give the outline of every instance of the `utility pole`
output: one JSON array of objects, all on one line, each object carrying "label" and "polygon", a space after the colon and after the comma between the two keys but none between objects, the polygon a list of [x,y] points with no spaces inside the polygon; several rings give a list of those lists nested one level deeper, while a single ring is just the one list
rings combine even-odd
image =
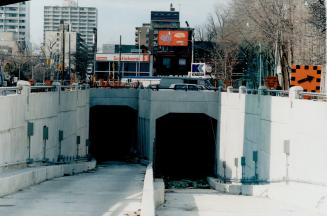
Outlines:
[{"label": "utility pole", "polygon": [[62,68],[61,66],[62,74],[62,85],[64,85],[64,77],[65,73],[64,75],[65,67],[65,29],[64,22],[65,21],[61,20],[62,30]]},{"label": "utility pole", "polygon": [[195,42],[194,37],[194,32],[192,29],[192,50],[191,65],[191,72],[193,72],[192,69],[193,66],[192,66],[194,62],[194,40]]},{"label": "utility pole", "polygon": [[261,42],[259,42],[259,87],[261,87],[262,83],[262,57],[261,50],[262,52]]},{"label": "utility pole", "polygon": [[119,51],[119,63],[118,67],[119,71],[118,69],[119,73],[119,81],[120,81],[122,77],[121,70],[121,53],[122,55],[121,51],[122,41],[122,37],[120,34],[120,38]]},{"label": "utility pole", "polygon": [[141,32],[139,28],[138,31],[138,47],[139,51],[138,49],[139,54],[138,69],[139,76],[140,74],[141,70],[140,72],[141,65],[140,60],[141,62],[141,53],[140,55],[141,51],[140,38]]},{"label": "utility pole", "polygon": [[70,27],[69,25],[68,38],[68,49],[69,47],[68,52],[68,72],[70,78],[71,72],[71,37],[70,32],[71,34]]}]

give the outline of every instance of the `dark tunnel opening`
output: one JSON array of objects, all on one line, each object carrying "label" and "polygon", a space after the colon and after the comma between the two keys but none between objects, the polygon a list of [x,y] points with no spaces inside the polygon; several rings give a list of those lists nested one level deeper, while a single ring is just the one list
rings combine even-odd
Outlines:
[{"label": "dark tunnel opening", "polygon": [[125,161],[129,158],[133,156],[133,153],[136,147],[137,135],[137,111],[129,107],[125,106],[95,106],[90,109],[90,143],[91,141],[90,149],[90,153],[99,163],[107,161]]},{"label": "dark tunnel opening", "polygon": [[171,113],[156,120],[156,138],[154,166],[155,178],[163,178],[171,180],[192,179],[204,179],[208,176],[214,176],[215,162],[215,145],[217,121],[214,119],[204,114],[181,114]]}]

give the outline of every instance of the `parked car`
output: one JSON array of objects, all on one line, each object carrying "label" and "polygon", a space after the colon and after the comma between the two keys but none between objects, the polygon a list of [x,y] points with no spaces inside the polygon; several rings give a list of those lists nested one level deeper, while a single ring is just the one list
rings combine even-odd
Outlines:
[{"label": "parked car", "polygon": [[170,89],[178,90],[193,91],[205,90],[206,89],[205,87],[201,85],[191,84],[177,83],[179,84],[172,84],[170,85]]}]

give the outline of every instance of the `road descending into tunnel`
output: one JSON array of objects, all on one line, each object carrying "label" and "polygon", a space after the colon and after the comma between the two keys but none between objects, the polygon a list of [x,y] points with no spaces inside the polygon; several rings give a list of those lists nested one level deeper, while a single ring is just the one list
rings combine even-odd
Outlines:
[{"label": "road descending into tunnel", "polygon": [[93,216],[118,216],[127,214],[131,215],[141,207],[141,202],[144,176],[146,167],[135,164],[129,164],[114,162],[99,165],[96,171],[73,176],[59,178],[24,190],[15,194],[0,198],[0,215],[7,216]]}]

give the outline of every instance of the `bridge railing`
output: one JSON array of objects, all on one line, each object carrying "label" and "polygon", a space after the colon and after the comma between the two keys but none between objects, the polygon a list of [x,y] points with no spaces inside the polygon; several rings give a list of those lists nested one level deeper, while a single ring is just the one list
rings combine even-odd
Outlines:
[{"label": "bridge railing", "polygon": [[310,100],[319,101],[323,101],[327,102],[327,93],[321,93],[305,92],[300,92],[299,94],[299,98],[302,99]]},{"label": "bridge railing", "polygon": [[56,91],[56,90],[55,86],[31,86],[31,93],[46,92],[51,92]]},{"label": "bridge railing", "polygon": [[[261,88],[263,89],[246,89],[245,87],[241,87],[238,89],[230,87],[225,90],[225,91],[220,89],[219,91],[224,92],[233,93],[237,93],[249,95],[265,95],[277,97],[289,97],[293,96],[291,94],[292,90],[272,90]],[[304,92],[303,90],[298,89],[294,91],[297,96],[296,97],[296,98],[305,100],[322,101],[327,102],[327,92],[316,93],[312,92]]]},{"label": "bridge railing", "polygon": [[[52,92],[54,92],[58,90],[59,87],[61,91],[68,91],[85,90],[90,89],[90,86],[87,84],[83,84],[81,85],[75,85],[63,86],[59,85],[45,86],[30,86],[30,92],[33,93]],[[0,87],[0,96],[4,96],[21,94],[22,88],[24,87],[20,86],[16,86],[12,87]]]}]

